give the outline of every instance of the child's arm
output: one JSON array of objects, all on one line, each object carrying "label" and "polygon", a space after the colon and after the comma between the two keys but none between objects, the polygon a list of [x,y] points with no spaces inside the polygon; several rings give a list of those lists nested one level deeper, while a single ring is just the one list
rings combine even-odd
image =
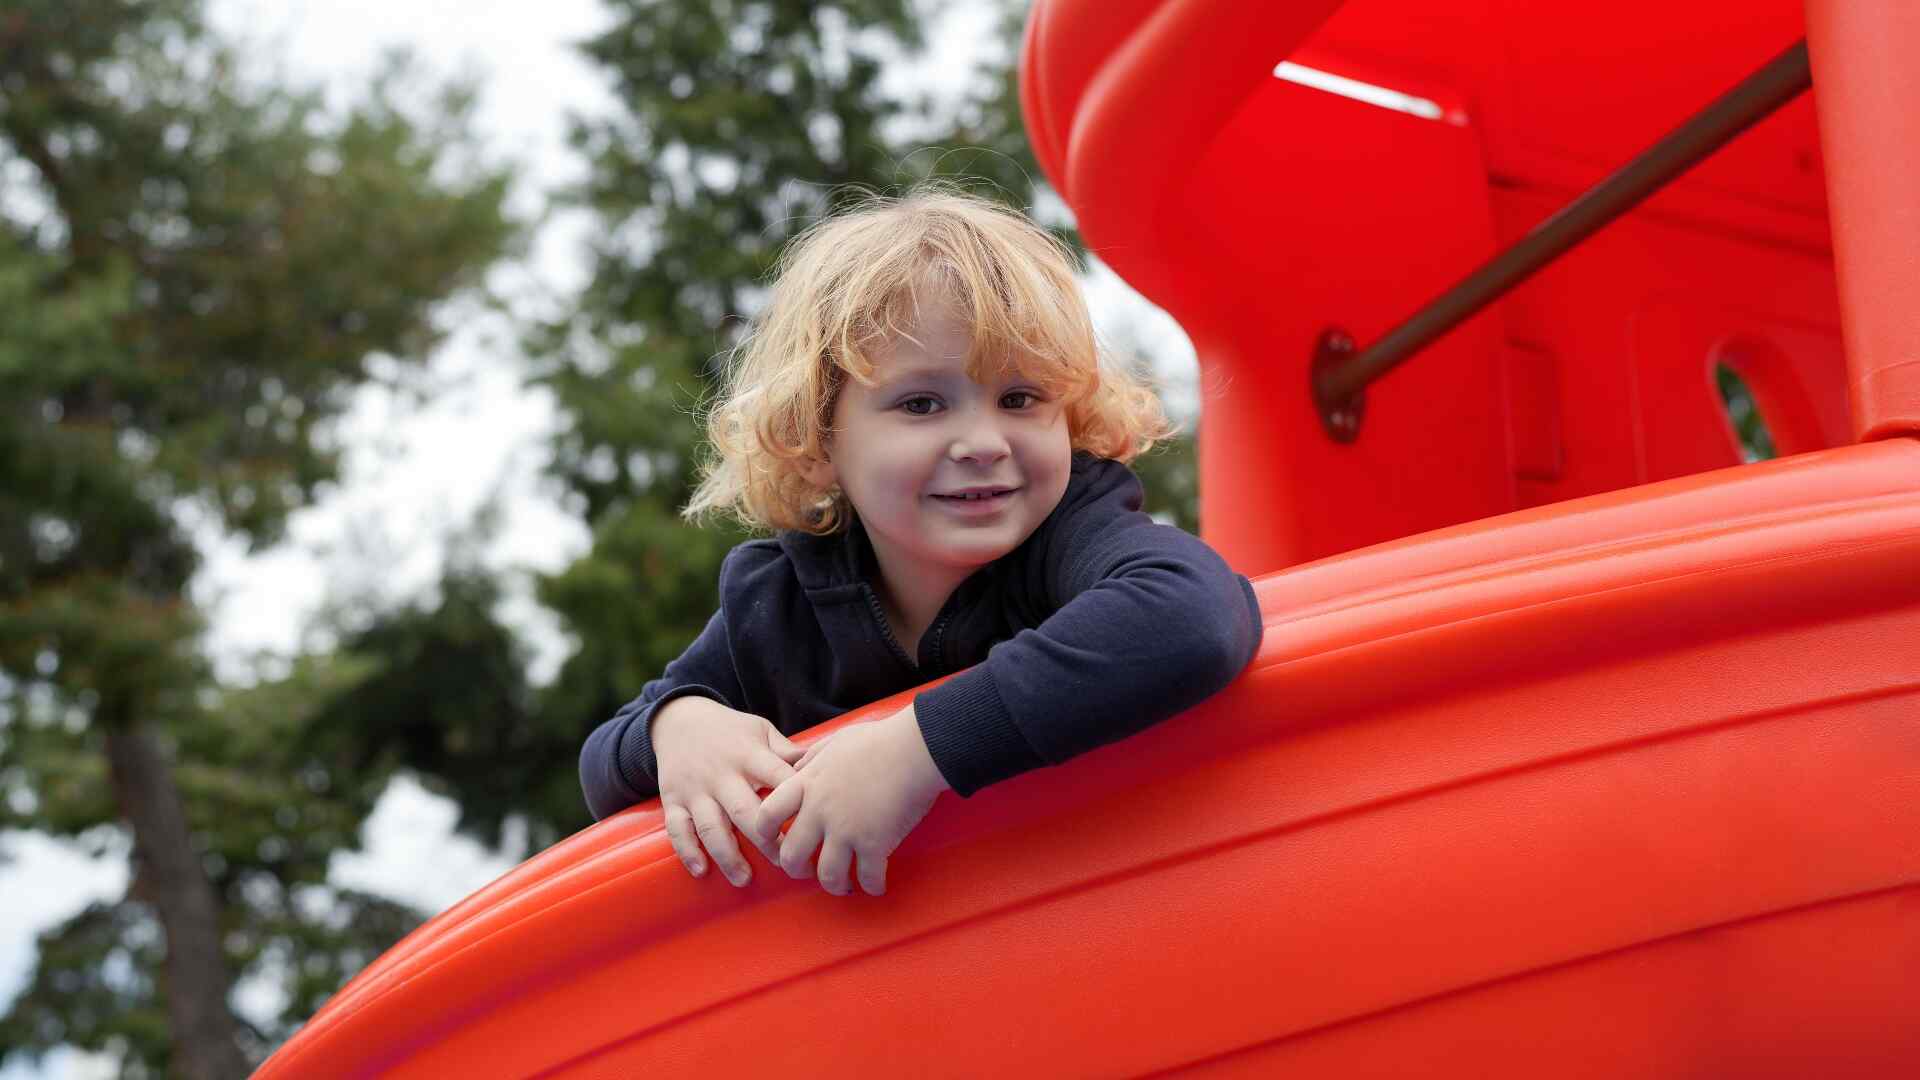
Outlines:
[{"label": "child's arm", "polygon": [[[582,749],[580,776],[586,800],[596,820],[660,794],[658,768],[651,733],[656,713],[683,696],[698,696],[750,714],[768,706],[748,692],[743,672],[736,666],[735,653],[740,644],[724,600],[694,641],[655,678],[645,683],[637,697],[623,706],[589,735]],[[717,588],[723,598],[737,594],[744,580],[750,588],[759,584],[757,563],[765,563],[766,542],[752,542],[736,546],[722,561]]]},{"label": "child's arm", "polygon": [[744,693],[732,665],[724,610],[716,612],[696,640],[655,679],[646,682],[638,696],[597,727],[586,739],[580,758],[580,780],[587,805],[596,820],[659,795],[657,765],[650,735],[652,720],[659,709],[682,696],[697,695],[726,704],[744,704]]},{"label": "child's arm", "polygon": [[1028,770],[1061,762],[1154,725],[1211,697],[1238,676],[1256,655],[1264,630],[1251,585],[1203,541],[1175,527],[1158,524],[1140,510],[1143,494],[1139,481],[1123,464],[1101,460],[1050,521],[1029,564],[1028,590],[1045,596],[1053,610],[1038,625],[994,646],[985,661],[915,698],[915,713],[931,756],[954,791],[965,795]]}]

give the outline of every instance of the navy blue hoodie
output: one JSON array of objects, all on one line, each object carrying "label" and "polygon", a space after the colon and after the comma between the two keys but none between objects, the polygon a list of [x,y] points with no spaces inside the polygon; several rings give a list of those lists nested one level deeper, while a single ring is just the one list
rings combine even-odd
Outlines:
[{"label": "navy blue hoodie", "polygon": [[909,659],[889,629],[875,587],[877,563],[861,525],[827,537],[794,532],[739,544],[724,560],[720,574],[721,608],[687,650],[588,737],[579,763],[584,794],[596,820],[659,794],[649,723],[660,704],[693,693],[762,717],[789,736],[861,706],[964,668],[969,670],[914,698],[915,715],[934,762],[959,795],[1134,734],[1215,694],[1252,662],[1263,627],[1252,586],[1200,539],[1142,513],[1143,486],[1126,464],[1076,452],[1066,492],[1054,510],[1021,546],[968,577],[950,596]]}]

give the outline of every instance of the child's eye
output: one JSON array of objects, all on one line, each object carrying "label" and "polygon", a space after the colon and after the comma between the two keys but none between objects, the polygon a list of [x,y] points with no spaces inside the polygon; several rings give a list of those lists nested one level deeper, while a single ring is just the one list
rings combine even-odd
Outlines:
[{"label": "child's eye", "polygon": [[[1018,390],[1009,393],[1003,396],[1002,401],[1003,406],[1017,410],[1027,408],[1039,401],[1038,395],[1030,391]],[[1023,399],[1017,404],[1006,404],[1015,399]]]},{"label": "child's eye", "polygon": [[[939,404],[938,399],[924,395],[920,395],[905,399],[896,406],[911,415],[920,416],[930,415]],[[922,409],[918,406],[927,406]]]}]

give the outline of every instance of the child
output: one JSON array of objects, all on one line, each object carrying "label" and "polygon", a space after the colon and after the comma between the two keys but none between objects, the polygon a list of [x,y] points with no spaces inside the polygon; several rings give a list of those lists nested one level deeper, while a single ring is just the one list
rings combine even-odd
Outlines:
[{"label": "child", "polygon": [[[735,355],[726,391],[707,421],[715,456],[685,515],[724,510],[777,535],[736,546],[720,568],[721,607],[690,647],[585,741],[581,781],[596,819],[660,793],[669,839],[691,874],[702,877],[708,856],[737,887],[751,878],[733,827],[796,879],[814,872],[826,892],[847,895],[853,864],[864,892],[883,893],[887,858],[947,788],[961,795],[1137,732],[1215,694],[1253,659],[1263,629],[1251,585],[1199,539],[1141,513],[1142,485],[1125,463],[1170,432],[1153,391],[1101,359],[1066,249],[1024,217],[968,195],[925,189],[821,221],[787,249],[767,308]],[[960,670],[892,716],[844,729],[802,754],[786,737],[875,700]]]}]

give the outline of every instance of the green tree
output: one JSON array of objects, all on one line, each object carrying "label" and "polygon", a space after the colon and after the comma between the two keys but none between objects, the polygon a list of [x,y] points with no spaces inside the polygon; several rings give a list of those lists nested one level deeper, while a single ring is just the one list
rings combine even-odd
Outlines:
[{"label": "green tree", "polygon": [[[329,111],[317,92],[251,83],[203,23],[198,0],[6,0],[0,13],[0,413],[0,826],[80,838],[102,849],[129,840],[134,876],[127,893],[43,933],[33,979],[0,1022],[0,1061],[64,1045],[121,1052],[127,1076],[239,1077],[330,991],[418,920],[401,905],[324,886],[329,853],[350,846],[385,779],[350,752],[306,737],[322,707],[370,677],[356,657],[304,660],[286,679],[251,690],[218,686],[201,651],[202,617],[188,593],[198,530],[225,529],[262,548],[335,475],[337,450],[324,432],[377,363],[394,368],[424,357],[435,340],[434,305],[471,286],[518,235],[501,208],[509,176],[485,162],[470,134],[471,94],[458,88],[429,94],[397,59],[350,111]],[[242,973],[271,980],[288,1005],[282,1019],[257,1029],[232,1014],[231,986]]]}]

